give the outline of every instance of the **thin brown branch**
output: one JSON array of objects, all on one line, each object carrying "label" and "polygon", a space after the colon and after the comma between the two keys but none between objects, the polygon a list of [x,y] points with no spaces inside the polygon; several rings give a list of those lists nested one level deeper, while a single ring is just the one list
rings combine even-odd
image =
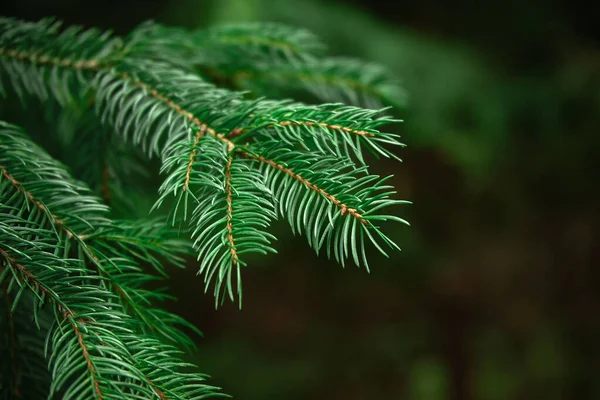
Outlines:
[{"label": "thin brown branch", "polygon": [[[345,126],[328,124],[324,122],[302,121],[281,121],[275,124],[277,126],[319,126],[327,129],[334,130],[342,130],[342,131],[358,135],[360,136],[375,137],[375,134],[364,130],[356,130]],[[268,126],[272,128],[274,126]]]},{"label": "thin brown branch", "polygon": [[[370,224],[361,215],[357,210],[348,207],[342,203],[334,196],[285,167],[261,156],[257,156],[249,152],[243,147],[237,146],[222,133],[216,133],[214,129],[208,127],[197,118],[193,114],[147,85],[139,81],[138,86],[145,88],[152,96],[167,104],[167,106],[179,114],[187,117],[190,121],[198,126],[199,130],[191,153],[184,185],[184,190],[188,188],[191,171],[196,152],[198,142],[203,133],[206,132],[227,144],[230,155],[236,147],[244,156],[252,158],[267,164],[286,173],[306,186],[310,189],[319,193],[339,207],[342,215],[348,213],[365,225]],[[350,128],[322,123],[319,125],[332,129],[339,129],[351,131],[357,134],[362,134],[358,132],[370,135],[370,133],[362,131],[352,131]],[[291,120],[278,123],[283,126],[292,124]],[[230,248],[235,249],[233,245],[233,239],[230,234]],[[306,121],[305,125],[311,126],[316,123]],[[233,250],[234,260],[237,260],[237,256]],[[232,158],[230,157],[228,163],[229,169]],[[230,194],[227,199],[230,201]],[[230,188],[230,184],[226,185]]]},{"label": "thin brown branch", "polygon": [[16,59],[20,61],[27,61],[34,64],[45,65],[49,65],[82,70],[96,70],[105,66],[98,60],[73,60],[65,58],[54,57],[10,49],[0,48],[0,56],[5,55]]},{"label": "thin brown branch", "polygon": [[228,147],[229,152],[230,151],[237,146],[227,138],[225,134],[216,132],[213,128],[209,127],[190,112],[184,109],[179,105],[144,82],[134,80],[128,74],[122,74],[121,77],[125,79],[129,79],[133,84],[143,89],[153,97],[167,105],[167,106],[178,114],[185,117],[199,128],[190,155],[183,189],[184,191],[188,189],[197,148],[200,138],[206,133],[223,141]]},{"label": "thin brown branch", "polygon": [[201,138],[208,128],[206,124],[202,124],[199,129],[196,136],[193,146],[192,151],[190,155],[186,173],[186,177],[183,189],[184,192],[188,189],[191,176],[192,167],[194,162],[198,144]]},{"label": "thin brown branch", "polygon": [[[252,154],[248,152],[243,152],[244,156],[257,160],[270,166],[290,176],[303,184],[308,188],[320,194],[337,206],[341,211],[341,215],[348,214],[355,218],[364,225],[368,225],[369,224],[356,209],[350,208],[339,200],[333,195],[330,194],[323,189],[312,183],[298,174],[278,163],[262,156]],[[240,148],[238,148],[239,151],[244,151]]]},{"label": "thin brown branch", "polygon": [[[47,207],[33,196],[30,192],[26,191],[20,183],[11,175],[7,171],[4,167],[1,166],[3,174],[13,185],[17,190],[27,196],[28,199],[39,209],[51,216],[57,227],[63,231],[66,232],[69,238],[75,238],[79,240],[83,251],[91,260],[93,265],[95,265],[95,273],[107,275],[101,270],[100,261],[97,256],[93,253],[92,249],[84,244],[85,236],[74,233],[61,223],[63,222],[53,215]],[[136,308],[132,306],[130,298],[115,281],[111,279],[112,286],[119,296],[134,309]]]},{"label": "thin brown branch", "polygon": [[212,128],[206,125],[190,112],[184,109],[179,105],[147,84],[143,82],[135,80],[127,74],[120,74],[121,78],[130,80],[132,84],[145,90],[153,97],[167,105],[167,106],[178,114],[185,117],[199,128],[201,132],[205,132],[212,136],[219,138],[222,141],[227,144],[230,150],[235,147],[235,144],[226,138],[225,134],[218,133]]},{"label": "thin brown branch", "polygon": [[[334,196],[285,167],[261,156],[257,156],[249,152],[241,146],[237,146],[222,133],[216,133],[214,129],[208,127],[190,112],[184,109],[179,105],[142,82],[135,83],[149,92],[152,96],[166,104],[170,108],[179,114],[184,116],[198,126],[199,130],[189,159],[185,185],[189,185],[189,176],[195,156],[198,142],[203,133],[206,132],[227,144],[230,155],[234,149],[238,149],[240,153],[247,157],[252,158],[267,164],[286,173],[302,183],[310,189],[319,193],[339,207],[342,215],[348,213],[365,225],[370,224],[361,215],[357,210],[348,207],[342,203]],[[351,129],[340,126],[322,123],[319,125],[332,129]],[[279,123],[284,125],[293,123],[284,121]],[[312,122],[306,122],[305,125],[316,124]],[[363,131],[352,131],[358,134]],[[184,186],[185,190],[189,186]],[[371,134],[366,131],[365,134]],[[234,242],[231,239],[230,243]]]},{"label": "thin brown branch", "polygon": [[[305,126],[310,127],[315,126],[319,126],[323,128],[335,131],[342,131],[360,136],[371,137],[375,137],[376,135],[370,132],[363,130],[356,130],[345,126],[334,124],[329,124],[324,122],[306,121],[297,121],[285,120],[266,126],[266,128],[273,129],[278,126],[280,127],[291,126]],[[251,128],[235,128],[229,132],[230,133],[226,136],[229,140],[244,133]]]},{"label": "thin brown branch", "polygon": [[231,167],[233,159],[233,152],[229,151],[228,160],[226,167],[225,174],[226,178],[225,187],[227,195],[226,202],[227,200],[227,227],[229,246],[234,266],[237,264],[238,257],[236,250],[233,236],[232,215],[233,211],[232,198],[231,173]]},{"label": "thin brown branch", "polygon": [[87,367],[91,374],[94,385],[94,389],[97,395],[98,400],[102,400],[103,396],[99,386],[99,382],[96,376],[96,371],[95,367],[92,362],[89,354],[87,346],[84,341],[83,335],[81,333],[77,324],[77,322],[81,322],[81,320],[77,320],[71,315],[65,313],[65,317],[68,318],[71,325],[77,337],[78,342],[82,350],[84,358],[86,362]]}]

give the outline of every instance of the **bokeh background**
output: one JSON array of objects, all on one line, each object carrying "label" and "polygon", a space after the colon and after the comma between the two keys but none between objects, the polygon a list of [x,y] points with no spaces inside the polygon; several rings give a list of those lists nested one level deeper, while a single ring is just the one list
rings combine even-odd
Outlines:
[{"label": "bokeh background", "polygon": [[387,259],[373,254],[370,274],[354,267],[345,269],[314,254],[305,242],[279,226],[279,254],[254,263],[244,273],[244,308],[229,303],[215,312],[213,297],[203,294],[201,278],[196,278],[193,260],[185,271],[173,271],[170,288],[179,301],[169,306],[205,332],[198,340],[199,352],[188,356],[236,399],[411,399],[415,400],[600,399],[600,273],[598,269],[599,201],[593,192],[600,174],[600,24],[600,4],[577,1],[484,1],[278,0],[46,1],[22,0],[4,4],[0,13],[32,20],[53,15],[67,22],[109,28],[123,34],[146,19],[192,28],[237,21],[275,21],[308,28],[322,37],[333,53],[381,62],[401,79],[408,95],[407,106],[391,111],[406,121],[401,128],[407,148],[401,151],[404,162],[375,161],[373,171],[393,175],[399,198],[415,202],[397,211],[413,225],[389,233],[404,249]]}]

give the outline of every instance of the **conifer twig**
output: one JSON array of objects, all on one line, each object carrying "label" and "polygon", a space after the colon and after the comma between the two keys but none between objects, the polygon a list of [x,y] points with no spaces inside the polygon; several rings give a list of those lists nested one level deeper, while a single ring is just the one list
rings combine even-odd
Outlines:
[{"label": "conifer twig", "polygon": [[[98,400],[103,400],[103,395],[97,377],[96,367],[92,361],[89,354],[88,347],[77,325],[78,322],[85,324],[85,320],[77,320],[76,314],[59,300],[54,293],[38,281],[36,277],[23,265],[19,263],[8,253],[4,249],[0,248],[0,254],[13,266],[19,270],[27,282],[41,292],[48,298],[52,299],[57,309],[70,324],[76,337],[84,358],[87,369],[93,382],[94,390]],[[2,269],[7,268],[0,265]]]}]

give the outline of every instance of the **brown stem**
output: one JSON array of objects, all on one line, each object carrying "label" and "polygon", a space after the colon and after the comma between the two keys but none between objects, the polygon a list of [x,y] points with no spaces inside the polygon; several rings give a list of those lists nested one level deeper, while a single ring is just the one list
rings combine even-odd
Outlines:
[{"label": "brown stem", "polygon": [[[348,213],[365,225],[369,223],[354,209],[349,208],[327,192],[296,174],[291,170],[261,156],[255,156],[245,149],[235,145],[225,134],[216,132],[213,128],[209,127],[188,111],[144,82],[134,80],[127,74],[121,74],[120,78],[129,80],[135,85],[147,91],[149,95],[162,102],[177,113],[185,117],[200,129],[191,152],[184,184],[184,191],[188,188],[193,163],[197,149],[197,144],[201,136],[206,133],[223,141],[227,145],[230,152],[237,147],[241,154],[267,164],[286,173],[295,179],[301,182],[310,189],[318,192],[340,208],[342,215]],[[107,67],[97,60],[79,61],[75,62],[67,59],[63,60],[17,52],[0,48],[0,55],[5,54],[24,61],[42,64],[51,64],[68,68],[98,70]],[[282,121],[275,124],[281,126],[291,125],[296,126],[302,125],[307,126],[318,125],[328,129],[339,130],[365,136],[374,136],[372,133],[360,130],[355,130],[344,126],[308,121]],[[239,135],[245,129],[235,129],[231,132]]]},{"label": "brown stem", "polygon": [[297,180],[312,190],[319,193],[341,209],[341,215],[349,214],[364,225],[368,225],[369,223],[356,209],[350,208],[335,197],[313,183],[280,164],[279,164],[272,160],[266,158],[262,156],[258,156],[250,153],[245,153],[246,156],[267,164],[274,168],[279,170]]},{"label": "brown stem", "polygon": [[208,128],[206,124],[202,124],[196,136],[191,153],[189,159],[183,191],[185,191],[188,189],[191,176],[192,166],[195,159],[198,144],[201,138]]},{"label": "brown stem", "polygon": [[233,152],[229,152],[228,161],[225,172],[226,178],[225,186],[227,194],[227,225],[228,239],[230,246],[229,245],[234,267],[237,263],[238,258],[233,237],[232,216],[233,209],[232,204],[232,197],[231,174],[231,167],[233,159]]}]

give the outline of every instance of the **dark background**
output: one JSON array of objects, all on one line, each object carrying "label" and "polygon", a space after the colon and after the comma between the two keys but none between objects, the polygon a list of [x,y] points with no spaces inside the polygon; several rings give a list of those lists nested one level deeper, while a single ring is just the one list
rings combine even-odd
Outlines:
[{"label": "dark background", "polygon": [[401,152],[405,163],[379,162],[372,169],[382,174],[393,173],[400,197],[415,202],[397,211],[413,225],[389,233],[404,249],[387,259],[372,255],[372,274],[355,268],[344,269],[314,254],[302,239],[280,232],[279,255],[260,260],[244,272],[244,310],[230,303],[215,312],[212,297],[204,294],[192,260],[187,270],[173,272],[172,293],[181,300],[171,307],[205,332],[193,360],[226,392],[239,399],[413,399],[417,400],[600,399],[600,274],[597,269],[600,220],[595,192],[599,171],[600,83],[600,3],[533,1],[346,1],[289,0],[47,1],[22,0],[2,5],[2,14],[33,20],[52,15],[71,23],[109,28],[123,34],[145,19],[192,27],[247,20],[278,21],[311,29],[323,38],[333,53],[360,57],[385,64],[401,79],[409,95],[408,107],[394,112],[406,121],[402,129],[407,148]]}]

